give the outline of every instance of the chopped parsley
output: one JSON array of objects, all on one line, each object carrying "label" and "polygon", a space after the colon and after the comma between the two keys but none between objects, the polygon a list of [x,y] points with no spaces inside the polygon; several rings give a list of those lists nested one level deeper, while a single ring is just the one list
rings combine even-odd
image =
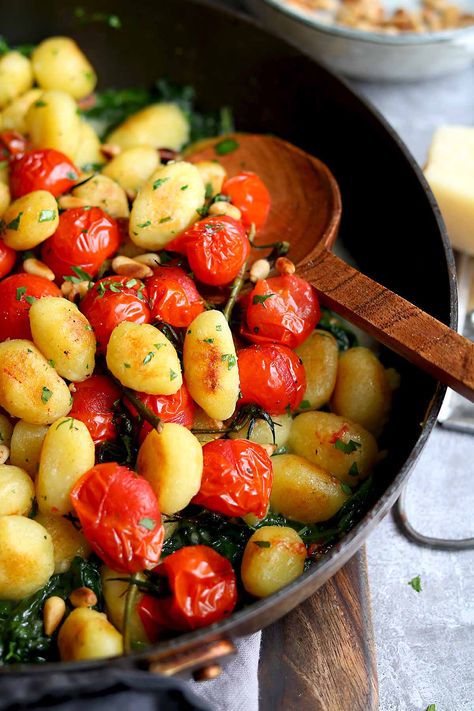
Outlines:
[{"label": "chopped parsley", "polygon": [[212,183],[206,183],[205,190],[205,199],[208,200],[212,197],[213,193],[213,188]]},{"label": "chopped parsley", "polygon": [[271,297],[276,295],[273,293],[269,293],[271,294],[267,294],[259,295],[257,294],[253,296],[252,303],[254,305],[258,304],[262,304],[265,308],[265,302]]},{"label": "chopped parsley", "polygon": [[26,297],[25,295],[25,301],[31,306],[36,301],[36,297],[34,296],[27,295]]},{"label": "chopped parsley", "polygon": [[72,171],[68,171],[66,174],[66,177],[70,180],[74,181],[77,180],[78,177],[76,173]]},{"label": "chopped parsley", "polygon": [[[84,281],[91,283],[92,281],[92,276],[78,266],[71,266],[71,270],[73,271],[76,276],[65,276],[63,280],[78,284]],[[98,287],[102,285],[98,284]]]},{"label": "chopped parsley", "polygon": [[300,408],[303,409],[308,409],[311,407],[311,403],[307,400],[302,400],[302,402],[300,404]]},{"label": "chopped parsley", "polygon": [[17,231],[19,227],[20,221],[23,214],[23,212],[19,212],[19,213],[16,218],[14,218],[11,222],[6,225],[7,229]]},{"label": "chopped parsley", "polygon": [[230,370],[236,365],[237,361],[236,356],[232,354],[224,354],[220,357],[223,362],[227,362],[227,369]]},{"label": "chopped parsley", "polygon": [[178,377],[177,373],[171,369],[170,368],[169,374],[170,372],[170,381],[172,381]]},{"label": "chopped parsley", "polygon": [[[180,187],[180,190],[183,191],[187,190],[189,186],[190,185],[184,185]],[[7,164],[6,160],[5,163]]]},{"label": "chopped parsley", "polygon": [[150,351],[145,357],[143,360],[143,364],[145,365],[149,363],[155,355],[156,354],[152,351]]},{"label": "chopped parsley", "polygon": [[356,462],[353,462],[350,467],[348,471],[348,474],[351,476],[358,476],[359,474],[358,466]]},{"label": "chopped parsley", "polygon": [[129,363],[125,363],[124,361],[123,366],[128,369],[131,367]]},{"label": "chopped parsley", "polygon": [[163,224],[168,222],[172,220],[172,218],[171,216],[167,216],[165,217],[164,217],[159,220],[159,224]]},{"label": "chopped parsley", "polygon": [[214,343],[214,338],[207,338],[203,339],[203,342],[211,344]]},{"label": "chopped parsley", "polygon": [[149,220],[148,220],[145,222],[137,225],[138,227],[143,229],[144,228],[149,227],[151,225],[151,221]]},{"label": "chopped parsley", "polygon": [[149,531],[153,531],[156,527],[157,523],[154,519],[145,517],[146,518],[142,518],[139,522],[139,525],[149,530]]},{"label": "chopped parsley", "polygon": [[44,404],[48,402],[52,395],[53,394],[51,390],[50,390],[45,386],[43,386],[42,391],[41,399]]},{"label": "chopped parsley", "polygon": [[40,223],[45,222],[52,221],[55,219],[56,215],[57,214],[55,210],[49,209],[45,209],[47,210],[41,210],[38,218],[38,222]]},{"label": "chopped parsley", "polygon": [[35,107],[39,108],[47,106],[47,103],[41,100],[37,100],[34,104]]},{"label": "chopped parsley", "polygon": [[346,483],[345,482],[341,482],[341,488],[343,492],[349,495],[352,495],[352,490],[350,486]]},{"label": "chopped parsley", "polygon": [[156,180],[153,184],[152,189],[155,190],[162,186],[165,183],[171,179],[168,177],[164,177],[166,178],[160,178]]},{"label": "chopped parsley", "polygon": [[415,591],[419,593],[422,589],[421,584],[421,579],[419,575],[418,575],[408,582],[407,584],[411,586]]},{"label": "chopped parsley", "polygon": [[232,152],[237,149],[239,145],[237,141],[229,138],[230,139],[224,139],[219,142],[215,145],[215,152],[219,155],[225,155]]},{"label": "chopped parsley", "polygon": [[222,326],[223,325],[220,324],[216,325],[216,331],[222,331]]},{"label": "chopped parsley", "polygon": [[354,440],[350,439],[348,443],[345,442],[341,439],[337,439],[334,443],[334,447],[339,450],[345,453],[345,454],[349,454],[361,448],[361,444]]},{"label": "chopped parsley", "polygon": [[127,288],[131,288],[137,284],[138,283],[136,279],[134,278],[131,279],[125,283],[125,285]]},{"label": "chopped parsley", "polygon": [[66,424],[69,424],[69,430],[72,430],[74,427],[74,418],[72,417],[70,417],[65,419],[56,426],[56,429]]},{"label": "chopped parsley", "polygon": [[253,541],[254,545],[258,546],[260,548],[269,548],[271,547],[271,543],[270,541],[260,540],[256,540],[258,541]]},{"label": "chopped parsley", "polygon": [[26,293],[26,287],[18,287],[16,290],[16,299],[17,301],[21,301],[22,296]]}]

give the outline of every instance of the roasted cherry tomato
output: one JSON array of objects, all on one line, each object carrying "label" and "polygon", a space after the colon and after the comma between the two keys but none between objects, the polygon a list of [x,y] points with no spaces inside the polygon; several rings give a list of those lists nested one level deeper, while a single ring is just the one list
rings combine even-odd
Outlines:
[{"label": "roasted cherry tomato", "polygon": [[73,393],[73,404],[69,415],[81,421],[86,425],[93,440],[96,445],[105,441],[117,439],[117,432],[113,420],[115,412],[114,404],[121,396],[121,391],[107,376],[95,374],[86,380],[75,384],[75,389]]},{"label": "roasted cherry tomato", "polygon": [[204,311],[204,301],[198,292],[192,279],[179,267],[157,267],[154,271],[154,276],[149,278],[145,281],[147,287],[152,315],[152,320],[165,322],[174,327],[187,327],[197,315]]},{"label": "roasted cherry tomato", "polygon": [[198,280],[210,285],[219,286],[227,284],[234,280],[249,254],[250,248],[249,240],[241,223],[228,216],[212,216],[195,223],[181,235],[167,245],[168,249],[184,254],[187,258],[191,269]]},{"label": "roasted cherry tomato", "polygon": [[271,204],[271,200],[269,192],[264,183],[258,175],[252,172],[242,172],[224,182],[221,193],[229,197],[232,203],[241,211],[243,224],[248,227],[253,223],[257,230],[262,227],[265,222],[269,212]]},{"label": "roasted cherry tomato", "polygon": [[0,237],[0,278],[2,278],[9,274],[13,267],[15,263],[17,254],[16,251],[4,243]]},{"label": "roasted cherry tomato", "polygon": [[27,151],[12,161],[10,167],[10,186],[13,198],[17,198],[36,190],[45,190],[57,196],[68,191],[76,182],[79,174],[78,170],[67,156],[54,149],[44,149]]},{"label": "roasted cherry tomato", "polygon": [[206,443],[203,448],[203,472],[200,490],[194,498],[193,503],[201,505],[211,510],[229,516],[242,516],[251,513],[262,519],[267,511],[273,478],[272,463],[264,448],[260,445],[244,439],[219,439]]},{"label": "roasted cherry tomato", "polygon": [[[184,383],[176,393],[169,395],[153,395],[137,392],[135,394],[150,410],[161,418],[163,422],[169,422],[176,423],[188,428],[192,427],[194,418],[195,406],[193,401]],[[152,428],[148,422],[144,421],[140,431],[139,439],[141,443]],[[138,413],[132,404],[128,400],[124,400],[126,405],[132,414],[136,416]]]},{"label": "roasted cherry tomato", "polygon": [[95,332],[98,345],[98,352],[105,353],[109,339],[114,328],[123,321],[129,321],[137,323],[148,323],[152,320],[148,302],[148,294],[142,281],[133,278],[118,276],[111,276],[102,279],[95,283],[94,287],[88,291],[80,305],[80,309],[88,319]]},{"label": "roasted cherry tomato", "polygon": [[0,134],[0,143],[3,147],[1,150],[2,157],[9,157],[22,154],[27,150],[28,144],[26,138],[20,133],[16,131],[5,131]]},{"label": "roasted cherry tomato", "polygon": [[132,573],[155,567],[159,561],[164,535],[160,512],[155,494],[147,481],[128,468],[114,462],[96,465],[82,476],[72,489],[71,500],[86,537],[95,553],[111,568],[121,572]]},{"label": "roasted cherry tomato", "polygon": [[253,345],[238,352],[238,362],[240,382],[240,388],[242,396],[238,404],[245,404],[250,403],[258,405],[271,414],[275,415],[296,410],[301,402],[306,388],[306,377],[302,360],[288,347],[277,344],[267,344],[263,345]]},{"label": "roasted cherry tomato", "polygon": [[43,296],[51,296],[62,297],[61,292],[55,284],[42,277],[25,273],[19,273],[8,277],[0,283],[0,341],[7,339],[31,339],[31,333],[28,314],[32,303]]},{"label": "roasted cherry tomato", "polygon": [[183,630],[192,630],[212,624],[230,615],[235,607],[237,596],[236,576],[230,562],[211,548],[205,545],[185,546],[166,557],[154,572],[160,576],[166,577],[172,595],[159,598],[144,594],[138,605],[138,612],[150,641],[156,641],[162,629]]},{"label": "roasted cherry tomato", "polygon": [[80,267],[90,275],[95,276],[103,262],[117,251],[120,243],[120,232],[117,222],[109,215],[98,207],[74,208],[66,210],[60,215],[58,228],[52,236],[44,242],[42,249],[42,259],[53,271],[57,279],[67,275],[73,275],[72,266]]},{"label": "roasted cherry tomato", "polygon": [[318,299],[315,290],[309,283],[295,275],[284,275],[258,281],[253,289],[245,300],[247,304],[246,313],[246,324],[242,325],[241,332],[247,339],[255,343],[279,343],[294,349],[298,347],[312,332],[320,318],[320,311]]}]

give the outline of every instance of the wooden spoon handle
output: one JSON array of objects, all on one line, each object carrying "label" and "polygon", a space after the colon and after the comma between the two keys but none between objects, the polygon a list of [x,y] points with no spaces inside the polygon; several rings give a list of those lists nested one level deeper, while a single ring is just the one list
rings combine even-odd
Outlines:
[{"label": "wooden spoon handle", "polygon": [[298,274],[314,286],[327,306],[359,327],[386,346],[404,357],[474,403],[474,343],[462,336],[409,302],[362,274],[327,250],[323,250],[309,261],[298,266]]}]

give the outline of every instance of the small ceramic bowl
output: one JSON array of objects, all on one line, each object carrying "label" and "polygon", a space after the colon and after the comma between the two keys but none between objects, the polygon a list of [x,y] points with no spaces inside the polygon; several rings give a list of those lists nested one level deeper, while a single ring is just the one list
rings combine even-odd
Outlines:
[{"label": "small ceramic bowl", "polygon": [[[339,24],[330,24],[318,18],[317,12],[301,9],[283,0],[246,0],[247,7],[271,29],[309,54],[337,71],[350,77],[367,80],[383,80],[406,81],[429,79],[466,68],[474,60],[474,26],[433,32],[391,35],[356,29]],[[417,6],[416,0],[396,0],[397,6],[412,10]],[[472,13],[474,9],[474,0],[458,3],[464,11]]]}]

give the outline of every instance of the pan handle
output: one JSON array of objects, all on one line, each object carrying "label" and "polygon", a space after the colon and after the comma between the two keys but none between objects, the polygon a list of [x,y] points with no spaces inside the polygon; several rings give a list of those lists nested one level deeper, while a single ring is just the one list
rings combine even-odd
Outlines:
[{"label": "pan handle", "polygon": [[230,639],[219,639],[172,653],[158,654],[151,654],[148,658],[148,670],[152,673],[164,676],[172,676],[191,671],[196,681],[203,681],[215,678],[222,672],[220,662],[225,658],[236,653],[236,647]]}]

